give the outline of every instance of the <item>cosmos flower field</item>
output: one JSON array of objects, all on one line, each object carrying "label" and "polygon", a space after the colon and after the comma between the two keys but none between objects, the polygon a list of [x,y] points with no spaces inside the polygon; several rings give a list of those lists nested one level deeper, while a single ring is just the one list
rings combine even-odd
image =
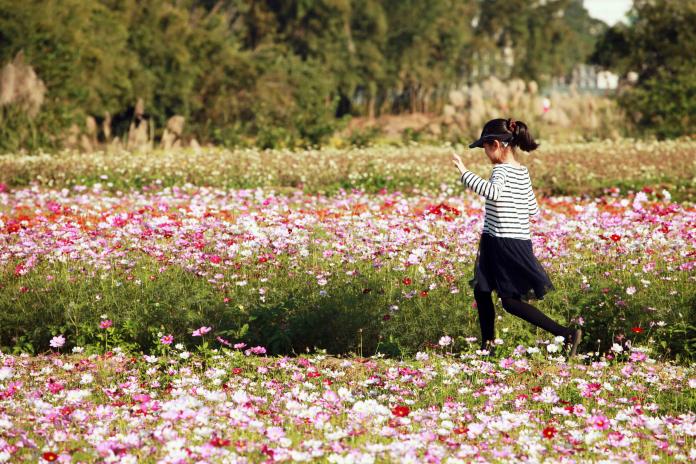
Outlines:
[{"label": "cosmos flower field", "polygon": [[560,322],[582,326],[585,333],[579,356],[569,360],[560,341],[497,308],[497,354],[478,351],[479,328],[469,281],[483,220],[483,201],[452,179],[418,191],[364,184],[328,192],[259,183],[231,189],[219,182],[191,183],[175,177],[165,162],[146,184],[120,178],[114,170],[50,183],[30,167],[13,165],[24,174],[0,185],[0,462],[433,462],[676,462],[696,459],[696,370],[691,362],[696,351],[696,208],[692,202],[674,201],[668,185],[632,180],[639,188],[606,188],[598,195],[557,194],[538,198],[542,214],[532,225],[534,250],[557,288],[535,305]]}]

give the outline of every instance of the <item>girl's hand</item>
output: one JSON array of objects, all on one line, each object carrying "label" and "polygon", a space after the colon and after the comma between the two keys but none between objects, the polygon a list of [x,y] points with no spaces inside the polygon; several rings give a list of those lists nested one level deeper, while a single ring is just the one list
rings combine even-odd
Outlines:
[{"label": "girl's hand", "polygon": [[458,154],[454,153],[453,154],[454,158],[453,159],[455,166],[459,169],[460,173],[461,174],[462,174],[467,170]]}]

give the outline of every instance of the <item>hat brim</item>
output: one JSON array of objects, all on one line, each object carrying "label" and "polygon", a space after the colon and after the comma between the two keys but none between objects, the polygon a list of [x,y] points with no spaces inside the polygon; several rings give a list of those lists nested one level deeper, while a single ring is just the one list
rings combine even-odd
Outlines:
[{"label": "hat brim", "polygon": [[479,139],[470,144],[469,147],[470,149],[475,148],[482,148],[483,146],[483,138],[479,138]]},{"label": "hat brim", "polygon": [[513,136],[510,134],[488,134],[481,137],[469,145],[469,148],[482,148],[485,141],[494,140],[499,140],[505,142],[509,141]]}]

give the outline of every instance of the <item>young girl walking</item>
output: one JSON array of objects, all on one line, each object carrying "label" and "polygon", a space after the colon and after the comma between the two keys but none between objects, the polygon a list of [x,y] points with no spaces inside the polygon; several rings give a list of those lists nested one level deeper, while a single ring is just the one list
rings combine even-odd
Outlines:
[{"label": "young girl walking", "polygon": [[482,350],[493,351],[495,313],[491,292],[495,290],[505,310],[557,336],[563,336],[570,351],[570,356],[574,356],[582,336],[582,329],[574,329],[560,325],[526,301],[533,299],[542,299],[547,292],[554,289],[549,277],[533,253],[528,217],[539,213],[538,204],[531,185],[531,181],[527,168],[515,160],[516,147],[528,152],[538,147],[524,122],[501,118],[487,121],[479,139],[470,144],[470,148],[482,147],[494,166],[489,182],[466,169],[460,157],[456,153],[453,160],[461,175],[460,180],[469,188],[486,198],[484,224],[474,268],[474,277],[469,283],[473,288],[481,328]]}]

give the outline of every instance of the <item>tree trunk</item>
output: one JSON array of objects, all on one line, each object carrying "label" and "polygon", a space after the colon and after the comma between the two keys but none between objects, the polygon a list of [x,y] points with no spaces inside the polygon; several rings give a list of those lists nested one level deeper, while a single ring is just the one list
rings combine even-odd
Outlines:
[{"label": "tree trunk", "polygon": [[368,82],[368,94],[367,109],[367,113],[369,120],[373,120],[375,117],[375,107],[376,101],[377,85],[373,82]]},{"label": "tree trunk", "polygon": [[417,112],[417,95],[418,93],[416,87],[413,85],[409,85],[409,95],[410,113],[413,114]]}]

